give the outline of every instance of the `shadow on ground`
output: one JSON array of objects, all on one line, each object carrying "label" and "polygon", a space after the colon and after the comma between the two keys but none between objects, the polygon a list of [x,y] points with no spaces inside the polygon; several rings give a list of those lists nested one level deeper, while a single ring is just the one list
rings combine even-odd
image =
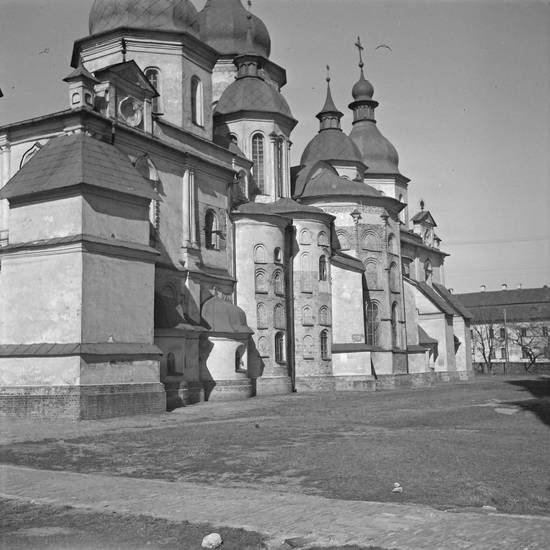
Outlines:
[{"label": "shadow on ground", "polygon": [[541,377],[534,379],[511,380],[506,383],[522,389],[532,395],[533,399],[520,400],[507,403],[516,406],[533,413],[546,425],[550,427],[550,377]]}]

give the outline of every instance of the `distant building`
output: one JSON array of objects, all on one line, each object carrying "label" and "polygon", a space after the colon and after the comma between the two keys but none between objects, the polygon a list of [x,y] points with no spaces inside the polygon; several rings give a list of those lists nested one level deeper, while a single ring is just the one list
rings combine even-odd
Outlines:
[{"label": "distant building", "polygon": [[473,315],[471,330],[473,363],[480,370],[495,372],[533,372],[549,366],[550,360],[549,348],[550,342],[550,288],[546,286],[539,288],[508,290],[505,284],[501,291],[485,291],[455,295],[468,309]]}]

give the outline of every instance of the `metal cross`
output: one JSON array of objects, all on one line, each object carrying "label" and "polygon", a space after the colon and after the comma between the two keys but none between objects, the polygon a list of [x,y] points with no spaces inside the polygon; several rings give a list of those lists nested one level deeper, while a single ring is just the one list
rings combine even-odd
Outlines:
[{"label": "metal cross", "polygon": [[358,35],[357,40],[357,41],[355,44],[359,52],[359,67],[362,68],[363,68],[364,65],[362,57],[362,52],[364,49],[364,48],[361,43],[360,37]]},{"label": "metal cross", "polygon": [[330,67],[327,63],[326,68],[327,73],[326,80],[328,82],[330,82],[331,79],[330,74]]}]

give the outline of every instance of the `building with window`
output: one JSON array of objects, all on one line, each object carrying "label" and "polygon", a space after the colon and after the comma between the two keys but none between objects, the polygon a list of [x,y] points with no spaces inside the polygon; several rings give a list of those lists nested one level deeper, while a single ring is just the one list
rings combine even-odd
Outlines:
[{"label": "building with window", "polygon": [[471,374],[469,312],[444,288],[444,259],[433,216],[423,207],[409,220],[408,179],[400,173],[397,150],[378,130],[373,86],[365,77],[359,42],[359,80],[350,84],[352,129],[348,135],[341,127],[342,114],[333,98],[328,77],[325,97],[311,96],[323,106],[317,116],[319,128],[293,168],[290,159],[291,134],[297,122],[283,94],[286,70],[270,58],[272,40],[264,23],[237,0],[209,0],[199,13],[191,0],[95,0],[89,15],[89,36],[75,41],[67,83],[68,107],[64,111],[1,127],[0,242],[0,375],[2,415],[85,418],[156,412],[205,399],[218,400],[297,391],[369,390],[468,378]]},{"label": "building with window", "polygon": [[481,292],[458,294],[454,297],[464,304],[472,314],[471,328],[472,350],[472,360],[476,369],[481,372],[519,374],[527,372],[549,371],[550,367],[550,287],[508,290],[507,285],[503,285],[502,289],[497,291],[486,291],[484,286]]}]

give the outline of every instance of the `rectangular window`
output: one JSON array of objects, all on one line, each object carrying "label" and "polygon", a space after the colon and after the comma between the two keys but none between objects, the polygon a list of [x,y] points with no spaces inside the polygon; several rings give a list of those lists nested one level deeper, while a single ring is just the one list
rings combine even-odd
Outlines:
[{"label": "rectangular window", "polygon": [[528,352],[527,354],[527,349],[526,347],[522,347],[522,359],[528,359],[529,357]]},{"label": "rectangular window", "polygon": [[491,348],[490,351],[490,357],[491,359],[495,359],[496,357],[496,353],[495,349]]},{"label": "rectangular window", "polygon": [[493,328],[489,328],[489,338],[494,338],[494,330]]},{"label": "rectangular window", "polygon": [[506,335],[506,329],[504,328],[500,328],[499,334],[501,339],[505,339]]},{"label": "rectangular window", "polygon": [[501,348],[500,351],[500,355],[501,359],[507,360],[506,359],[506,348]]},{"label": "rectangular window", "polygon": [[521,337],[526,337],[527,335],[527,328],[523,327],[520,330]]}]

